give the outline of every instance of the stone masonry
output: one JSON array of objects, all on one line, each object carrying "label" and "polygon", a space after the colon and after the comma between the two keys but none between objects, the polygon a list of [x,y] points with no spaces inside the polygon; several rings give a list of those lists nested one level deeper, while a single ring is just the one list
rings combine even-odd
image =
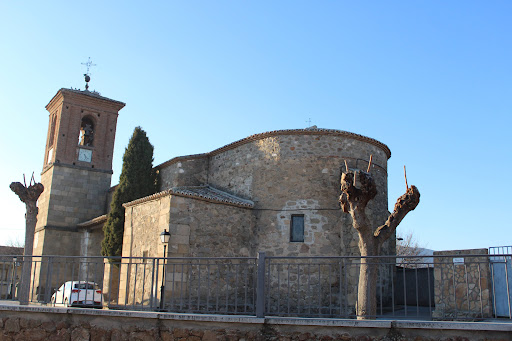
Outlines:
[{"label": "stone masonry", "polygon": [[121,340],[192,341],[311,341],[315,340],[330,341],[446,341],[450,340],[469,341],[510,341],[511,324],[476,323],[472,324],[416,321],[367,321],[306,319],[260,319],[248,317],[208,316],[165,314],[150,312],[128,312],[101,310],[36,307],[24,308],[8,306],[0,306],[0,340],[15,340],[96,341]]},{"label": "stone masonry", "polygon": [[[47,263],[50,255],[80,256],[90,255],[89,248],[82,245],[84,240],[92,244],[96,238],[89,238],[91,234],[81,233],[79,224],[94,219],[106,213],[107,194],[111,184],[113,152],[118,112],[125,104],[99,95],[98,93],[71,89],[60,89],[46,107],[49,113],[49,123],[41,181],[45,189],[39,200],[39,211],[35,230],[33,254],[37,256],[34,260],[40,264]],[[33,273],[34,299],[43,299],[44,287],[52,290],[60,284],[60,279],[46,284],[46,267],[38,266]],[[86,145],[80,144],[79,138],[81,133],[82,125],[85,121],[91,124],[94,138]],[[76,279],[83,271],[67,270],[62,275],[65,280]],[[79,158],[79,152],[84,150],[90,153],[90,160]]]},{"label": "stone masonry", "polygon": [[[172,233],[166,257],[187,257],[192,254],[198,257],[226,257],[238,255],[248,256],[254,252],[254,244],[250,237],[253,233],[252,229],[254,225],[252,216],[246,214],[247,208],[208,202],[203,201],[168,193],[164,193],[155,196],[150,200],[138,205],[126,205],[126,218],[123,251],[123,257],[161,257],[163,253],[163,247],[158,237],[161,232],[165,229]],[[137,277],[135,295],[137,305],[150,298],[151,287],[143,285],[143,281],[150,284],[152,279],[144,277],[144,266],[133,267],[121,266],[120,302],[133,302],[133,281]],[[167,275],[176,278],[176,286],[182,287],[182,279],[186,281],[188,277],[180,272],[189,270],[175,269],[170,261],[167,267]],[[161,272],[155,282],[160,284]],[[151,269],[152,263],[147,265]],[[168,288],[170,293],[173,288]],[[146,271],[149,277],[150,272]]]},{"label": "stone masonry", "polygon": [[[338,199],[340,192],[340,176],[345,160],[351,169],[367,169],[369,157],[373,155],[372,172],[378,188],[378,196],[369,204],[367,212],[373,225],[382,224],[387,216],[387,163],[390,153],[386,146],[372,139],[342,131],[312,128],[308,129],[275,131],[251,136],[208,153],[175,158],[157,167],[161,176],[161,193],[126,204],[125,231],[123,245],[123,257],[160,257],[164,249],[157,236],[165,229],[172,233],[167,256],[176,257],[248,257],[254,257],[262,250],[269,256],[355,256],[359,255],[357,234],[352,225],[351,218],[340,210]],[[304,242],[290,242],[290,224],[293,215],[304,215]],[[223,193],[232,203],[216,199],[195,191],[201,185]],[[126,285],[134,275],[135,268],[122,267],[120,287],[134,290]],[[384,254],[394,254],[394,243],[387,243],[383,248]],[[357,278],[357,274],[346,279],[348,287],[356,288]],[[189,278],[168,268],[167,276],[175,278]],[[122,293],[120,301],[133,301],[132,294]],[[349,305],[354,305],[355,296],[351,288],[348,293]],[[134,296],[143,301],[149,294],[140,292]],[[252,204],[248,207],[238,206],[232,202],[244,203],[248,201]],[[350,267],[350,274],[357,272],[355,267]],[[135,286],[142,291],[142,282]],[[184,194],[189,188],[192,193]]]},{"label": "stone masonry", "polygon": [[[488,253],[488,249],[476,249],[472,250],[459,250],[434,252],[434,281],[435,309],[433,313],[433,318],[466,319],[470,319],[487,318],[492,317],[492,305],[491,296],[492,286],[489,262],[487,257]],[[477,257],[482,254],[485,257]],[[435,257],[437,256],[448,256],[446,257]]]},{"label": "stone masonry", "polygon": [[[156,167],[161,177],[160,193],[125,204],[126,210],[123,255],[141,263],[132,267],[121,266],[119,284],[121,300],[144,301],[146,287],[133,297],[129,297],[127,283],[142,269],[148,267],[143,257],[161,257],[163,249],[158,236],[165,229],[171,233],[167,257],[256,257],[258,252],[264,252],[269,256],[355,256],[359,255],[357,234],[348,215],[342,213],[338,201],[340,176],[346,161],[349,168],[367,170],[369,157],[373,156],[371,171],[377,185],[378,195],[368,204],[367,213],[373,226],[379,226],[387,217],[387,161],[391,154],[387,146],[371,138],[339,130],[314,128],[273,131],[250,136],[207,153],[174,158]],[[99,256],[99,245],[102,238],[102,225],[113,191],[110,187],[113,151],[118,113],[125,104],[86,90],[60,89],[47,106],[49,121],[42,178],[45,189],[40,199],[34,250],[35,255],[66,255]],[[294,216],[303,217],[303,241],[291,241],[291,223]],[[394,243],[390,242],[383,247],[383,254],[394,254]],[[350,276],[346,285],[353,288],[357,282],[357,276]],[[38,270],[34,283],[38,286],[40,278],[44,278],[44,270]],[[168,264],[166,274],[177,274]],[[45,283],[48,289],[59,283]],[[83,137],[87,125],[87,144]]]},{"label": "stone masonry", "polygon": [[[34,255],[62,255],[79,254],[79,243],[67,243],[59,237],[60,232],[76,233],[78,224],[105,214],[108,193],[111,183],[113,150],[118,112],[124,105],[124,103],[105,98],[96,93],[69,89],[60,89],[46,107],[49,113],[48,133],[41,181],[45,189],[39,201],[39,211],[36,228],[36,237],[39,242],[34,248]],[[87,146],[79,145],[81,122],[85,118],[94,124],[94,144]],[[78,159],[78,151],[83,148],[89,150],[92,156],[90,162]]]},{"label": "stone masonry", "polygon": [[[357,235],[351,225],[350,217],[342,213],[338,202],[340,173],[346,159],[349,167],[367,170],[369,156],[373,155],[372,175],[376,178],[379,194],[369,206],[369,215],[374,225],[381,224],[387,216],[387,160],[390,155],[389,149],[379,142],[362,136],[336,130],[316,129],[278,131],[254,135],[208,153],[176,158],[158,166],[162,179],[162,191],[174,186],[207,184],[255,203],[251,213],[256,219],[255,238],[258,251],[265,251],[270,255],[284,256],[345,255],[358,255]],[[305,243],[289,243],[289,222],[292,214],[305,214]],[[394,253],[388,246],[385,251]]]}]

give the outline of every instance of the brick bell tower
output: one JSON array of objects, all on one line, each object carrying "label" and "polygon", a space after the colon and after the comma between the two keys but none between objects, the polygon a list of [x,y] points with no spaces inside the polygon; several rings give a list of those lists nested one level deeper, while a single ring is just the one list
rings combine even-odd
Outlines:
[{"label": "brick bell tower", "polygon": [[34,239],[34,255],[80,255],[80,234],[77,229],[77,224],[93,219],[106,213],[107,192],[111,184],[113,151],[118,113],[126,104],[102,96],[98,93],[88,91],[88,84],[90,77],[86,74],[86,90],[60,89],[46,107],[49,113],[49,122],[41,181],[45,189],[39,199],[39,210]]}]

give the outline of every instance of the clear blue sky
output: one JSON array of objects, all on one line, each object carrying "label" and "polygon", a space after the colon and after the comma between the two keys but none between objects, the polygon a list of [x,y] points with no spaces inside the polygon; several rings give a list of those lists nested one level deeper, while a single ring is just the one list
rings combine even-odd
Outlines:
[{"label": "clear blue sky", "polygon": [[84,88],[82,63],[90,57],[97,66],[92,68],[91,89],[127,104],[119,116],[115,151],[113,184],[117,183],[121,168],[122,155],[135,126],[143,126],[155,148],[155,166],[175,156],[206,152],[253,134],[277,129],[306,128],[308,119],[318,127],[344,130],[372,137],[388,145],[393,153],[388,165],[389,206],[391,210],[397,197],[404,192],[403,165],[407,166],[409,184],[417,185],[421,193],[421,204],[405,218],[399,230],[412,232],[420,243],[436,250],[512,245],[510,210],[511,177],[512,43],[512,1],[265,1],[163,1],[159,2],[103,1],[74,2],[0,1],[0,99],[3,127],[0,142],[3,163],[0,169],[0,245],[24,237],[24,206],[8,188],[9,182],[22,180],[23,173],[40,179],[48,121],[45,106],[61,87]]}]

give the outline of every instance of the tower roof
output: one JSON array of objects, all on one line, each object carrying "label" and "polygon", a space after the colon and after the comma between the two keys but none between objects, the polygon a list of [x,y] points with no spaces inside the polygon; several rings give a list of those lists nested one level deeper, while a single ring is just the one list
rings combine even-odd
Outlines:
[{"label": "tower roof", "polygon": [[57,91],[56,95],[49,102],[46,106],[47,110],[56,102],[62,97],[66,97],[67,95],[76,96],[76,95],[80,96],[88,96],[84,98],[95,99],[103,101],[115,107],[119,110],[125,106],[125,103],[115,100],[102,96],[97,92],[94,91],[73,89],[62,88]]}]

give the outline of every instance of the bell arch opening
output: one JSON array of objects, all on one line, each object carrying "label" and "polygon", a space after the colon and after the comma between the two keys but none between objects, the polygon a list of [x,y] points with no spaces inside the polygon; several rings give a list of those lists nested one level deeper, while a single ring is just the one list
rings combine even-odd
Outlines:
[{"label": "bell arch opening", "polygon": [[84,116],[81,121],[80,131],[79,138],[79,145],[82,146],[88,146],[92,147],[93,146],[94,138],[94,131],[95,127],[94,120],[89,116]]}]

